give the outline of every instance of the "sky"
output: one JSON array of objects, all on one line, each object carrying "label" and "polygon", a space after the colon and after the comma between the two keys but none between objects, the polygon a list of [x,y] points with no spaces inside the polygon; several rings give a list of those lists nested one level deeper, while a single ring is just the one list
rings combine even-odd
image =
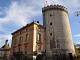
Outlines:
[{"label": "sky", "polygon": [[[44,8],[44,2],[47,0],[0,0],[0,47],[4,45],[5,44],[5,40],[8,39],[9,44],[11,45],[12,36],[11,33],[24,26],[29,23],[33,21],[39,21],[41,25],[42,23],[43,25],[42,10],[43,6]],[[76,11],[80,11],[80,0],[48,0],[48,4],[47,2],[48,5],[52,5],[56,4],[57,6],[57,4],[65,6],[68,10],[69,16],[69,20],[71,29],[73,42],[74,44],[76,43],[80,43],[80,16],[75,16],[76,12],[75,14]]]}]

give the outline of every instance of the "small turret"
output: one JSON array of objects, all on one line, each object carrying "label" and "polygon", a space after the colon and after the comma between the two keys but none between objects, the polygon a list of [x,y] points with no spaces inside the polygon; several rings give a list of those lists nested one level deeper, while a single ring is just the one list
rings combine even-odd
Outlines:
[{"label": "small turret", "polygon": [[74,45],[73,44],[71,32],[70,27],[68,16],[68,12],[67,8],[61,5],[49,5],[51,6],[47,6],[42,8],[43,18],[43,25],[46,29],[45,30],[45,35],[46,41],[45,39],[46,43],[46,56],[47,58],[46,59],[48,60],[52,58],[54,57],[52,56],[56,56],[57,59],[57,56],[66,54],[64,55],[69,56],[69,55],[67,54],[72,53],[72,55],[75,55]]},{"label": "small turret", "polygon": [[5,41],[5,46],[9,45],[8,44],[8,40]]},{"label": "small turret", "polygon": [[42,8],[42,12],[44,12],[51,9],[52,10],[58,10],[65,11],[68,15],[68,11],[67,8],[61,5],[51,5],[49,6],[50,5],[47,6]]}]

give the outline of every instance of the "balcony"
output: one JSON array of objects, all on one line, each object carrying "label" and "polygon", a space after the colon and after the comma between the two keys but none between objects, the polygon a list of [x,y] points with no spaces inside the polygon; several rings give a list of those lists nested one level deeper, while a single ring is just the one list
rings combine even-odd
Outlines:
[{"label": "balcony", "polygon": [[40,46],[42,46],[43,43],[41,41],[37,41],[36,44]]},{"label": "balcony", "polygon": [[21,42],[20,44],[19,42],[18,47],[22,46]]},{"label": "balcony", "polygon": [[23,54],[23,52],[15,52],[14,51],[13,56],[22,56]]},{"label": "balcony", "polygon": [[30,43],[27,42],[23,44],[25,45],[26,46]]}]

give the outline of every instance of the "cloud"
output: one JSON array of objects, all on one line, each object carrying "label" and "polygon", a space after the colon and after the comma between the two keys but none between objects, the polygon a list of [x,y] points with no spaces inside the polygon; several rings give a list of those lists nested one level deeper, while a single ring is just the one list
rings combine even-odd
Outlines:
[{"label": "cloud", "polygon": [[0,44],[2,41],[3,40],[0,40]]},{"label": "cloud", "polygon": [[2,15],[2,12],[0,12],[0,15]]},{"label": "cloud", "polygon": [[[41,13],[39,9],[36,9],[36,7],[38,7],[40,5],[36,2],[36,4],[33,4],[34,3],[34,0],[33,0],[33,3],[32,2],[30,3],[29,1],[30,4],[32,5],[27,5],[27,3],[28,3],[27,0],[25,1],[25,2],[22,2],[20,1],[20,2],[19,1],[12,1],[12,2],[9,7],[5,7],[5,8],[3,8],[4,10],[3,12],[0,13],[4,13],[4,17],[0,18],[0,24],[9,23],[9,22],[15,24],[16,26],[23,26],[23,25],[26,25],[28,23],[32,21],[31,18],[41,14]],[[25,3],[26,1],[27,3]],[[38,6],[36,4],[38,4]],[[31,3],[32,3],[32,4]],[[33,4],[33,5],[32,4]],[[36,5],[36,6],[35,6]],[[5,13],[4,12],[5,12]],[[1,26],[2,26],[2,25]]]},{"label": "cloud", "polygon": [[1,34],[0,35],[0,47],[1,47],[5,44],[5,40],[7,40],[8,38],[9,42],[11,42],[12,38],[13,37],[9,34],[3,34],[5,35]]},{"label": "cloud", "polygon": [[80,44],[80,42],[79,42],[75,44]]},{"label": "cloud", "polygon": [[[4,17],[0,18],[0,23],[2,28],[3,26],[3,24],[8,23],[12,23],[16,25],[16,26],[20,26],[20,27],[27,24],[28,23],[30,23],[32,21],[31,18],[38,16],[42,14],[41,9],[43,6],[44,8],[44,1],[46,0],[39,0],[41,1],[35,0],[29,0],[31,1],[25,0],[13,0],[9,6],[10,7],[4,7],[3,9],[0,7],[3,11],[4,10],[5,11],[0,12],[0,16],[2,14],[3,15],[4,13]],[[60,0],[52,0],[48,1],[49,6],[51,4],[60,4],[65,6],[70,9],[74,7],[75,8],[78,6],[79,6],[78,0],[72,0],[74,1],[67,0],[66,2],[62,0],[58,1]],[[4,30],[6,29],[4,28],[3,28]],[[75,5],[76,7],[73,6]]]},{"label": "cloud", "polygon": [[22,26],[28,23],[29,22],[31,22],[30,18],[31,19],[33,17],[38,15],[40,13],[36,11],[35,11],[34,7],[29,6],[25,6],[25,4],[21,4],[21,5],[17,2],[12,2],[12,4],[7,8],[5,8],[5,16],[2,18],[0,18],[0,22],[1,24],[6,23],[12,22],[18,26]]},{"label": "cloud", "polygon": [[80,1],[78,0],[72,0],[74,1],[70,0],[64,0],[66,1],[62,0],[49,0],[48,2],[49,6],[51,4],[57,4],[65,6],[68,10],[69,11],[69,15],[73,15],[76,10],[77,10],[80,5]]},{"label": "cloud", "polygon": [[[44,4],[45,0],[12,0],[9,6],[7,7],[0,7],[0,32],[4,32],[4,34],[0,34],[1,38],[0,36],[0,40],[4,40],[7,39],[11,40],[11,35],[8,33],[11,32],[14,30],[18,30],[14,27],[19,27],[19,28],[27,24],[28,22],[29,24],[32,20],[31,19],[37,16],[41,16],[42,12],[42,7],[44,7]],[[80,6],[79,1],[80,0],[72,0],[74,1],[68,0],[63,1],[65,0],[48,0],[48,3],[49,5],[54,4],[52,5],[57,4],[59,4],[64,6],[68,8],[68,10],[70,13],[71,15],[73,12],[73,10],[78,9],[76,8]],[[80,36],[80,35],[73,35],[77,37],[78,36]],[[36,17],[35,19],[37,19]]]},{"label": "cloud", "polygon": [[[17,30],[17,29],[15,29],[15,27],[20,27],[26,25],[27,23],[30,23],[32,21],[31,18],[35,17],[35,16],[41,15],[41,12],[40,12],[41,10],[37,8],[39,6],[39,7],[41,6],[40,3],[39,4],[36,2],[34,0],[30,3],[30,1],[27,1],[27,0],[25,1],[25,0],[22,1],[22,0],[19,1],[19,0],[12,1],[11,4],[8,7],[2,7],[0,6],[0,40],[1,42],[0,42],[0,47],[2,45],[3,40],[9,39],[8,40],[12,40],[12,38],[10,34],[12,33],[13,30],[10,30],[14,28],[14,30]],[[1,32],[3,32],[1,33]],[[2,33],[4,33],[2,34]],[[37,5],[36,4],[37,4]],[[10,32],[11,32],[11,33]]]},{"label": "cloud", "polygon": [[0,41],[4,40],[8,40],[6,39],[11,40],[12,40],[12,38],[11,34],[0,34]]},{"label": "cloud", "polygon": [[74,35],[74,37],[80,37],[80,34],[76,34],[78,35]]},{"label": "cloud", "polygon": [[72,9],[72,7],[76,8],[74,7],[76,4],[76,7],[79,6],[79,1],[77,0],[72,0],[74,1],[68,0],[63,1],[65,0],[51,0],[47,2],[49,2],[49,6],[51,4],[60,4],[64,6],[71,7]]}]

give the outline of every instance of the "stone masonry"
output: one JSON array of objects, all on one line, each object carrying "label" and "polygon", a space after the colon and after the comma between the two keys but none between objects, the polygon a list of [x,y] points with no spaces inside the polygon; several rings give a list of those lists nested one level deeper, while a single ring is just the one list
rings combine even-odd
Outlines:
[{"label": "stone masonry", "polygon": [[68,53],[72,53],[74,55],[75,54],[74,47],[72,40],[72,37],[70,28],[68,16],[68,12],[67,8],[63,7],[65,6],[57,5],[52,5],[42,8],[43,18],[43,27],[44,25],[46,29],[45,33],[46,37],[46,53],[47,59],[52,58],[53,54],[54,56],[57,55],[61,55],[59,54],[63,55],[66,54],[67,56]]}]

